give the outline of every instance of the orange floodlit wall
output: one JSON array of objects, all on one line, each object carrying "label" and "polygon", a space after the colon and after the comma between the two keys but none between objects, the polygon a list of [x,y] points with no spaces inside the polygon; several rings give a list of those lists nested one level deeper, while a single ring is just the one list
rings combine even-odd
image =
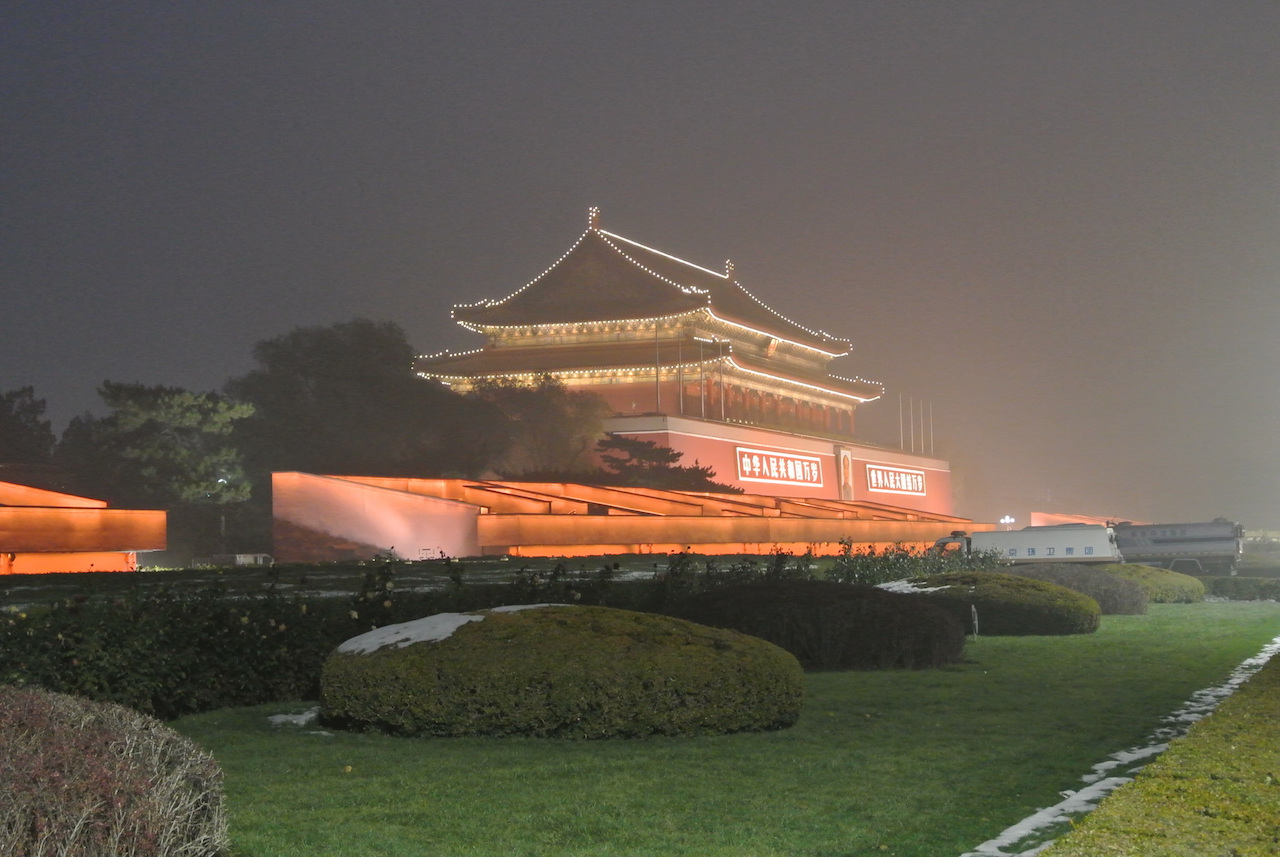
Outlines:
[{"label": "orange floodlit wall", "polygon": [[133,552],[69,552],[65,553],[0,553],[0,575],[19,574],[45,574],[52,573],[137,571],[137,554]]},{"label": "orange floodlit wall", "polygon": [[165,511],[108,509],[105,502],[0,481],[0,574],[100,571],[127,571],[137,569],[137,552],[165,549],[167,517]]},{"label": "orange floodlit wall", "polygon": [[616,553],[666,553],[685,549],[707,554],[760,554],[781,550],[829,555],[841,552],[843,538],[857,545],[886,547],[897,542],[923,547],[957,529],[990,530],[996,525],[869,502],[683,492],[556,483],[320,476],[300,473],[276,473],[273,482],[277,541],[273,552],[279,562],[392,553],[407,560],[440,555],[586,556]]},{"label": "orange floodlit wall", "polygon": [[418,559],[427,556],[474,556],[479,554],[475,521],[480,512],[478,507],[443,497],[410,492],[399,487],[385,487],[354,479],[290,472],[272,474],[273,506],[277,546],[273,553],[277,561],[297,561],[315,558],[315,553],[305,557],[290,556],[290,548],[280,552],[282,524],[316,534],[312,540],[347,545],[361,545],[408,559]]}]

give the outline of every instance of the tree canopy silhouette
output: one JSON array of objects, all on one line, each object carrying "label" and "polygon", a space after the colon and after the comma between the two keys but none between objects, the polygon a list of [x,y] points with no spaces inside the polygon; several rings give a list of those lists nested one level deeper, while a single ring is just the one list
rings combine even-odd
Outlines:
[{"label": "tree canopy silhouette", "polygon": [[33,386],[26,386],[0,394],[0,464],[49,464],[52,460],[56,439],[49,420],[43,417],[47,403],[42,399],[36,399]]}]

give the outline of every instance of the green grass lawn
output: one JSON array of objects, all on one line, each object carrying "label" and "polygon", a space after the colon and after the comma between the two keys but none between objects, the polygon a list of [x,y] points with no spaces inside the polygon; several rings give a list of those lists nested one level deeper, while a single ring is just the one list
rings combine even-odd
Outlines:
[{"label": "green grass lawn", "polygon": [[242,857],[413,855],[722,855],[726,857],[885,855],[948,857],[969,850],[1037,809],[1058,802],[1060,789],[1079,788],[1081,776],[1111,753],[1138,744],[1196,690],[1216,683],[1280,632],[1280,603],[1250,602],[1154,605],[1146,616],[1106,616],[1098,634],[1073,637],[984,638],[968,643],[966,664],[937,671],[809,674],[804,712],[797,727],[780,732],[703,738],[584,742],[517,739],[410,739],[358,734],[311,734],[310,727],[272,727],[265,717],[307,707],[279,705],[221,711],[185,718],[173,724],[216,754],[226,773],[234,852]]}]

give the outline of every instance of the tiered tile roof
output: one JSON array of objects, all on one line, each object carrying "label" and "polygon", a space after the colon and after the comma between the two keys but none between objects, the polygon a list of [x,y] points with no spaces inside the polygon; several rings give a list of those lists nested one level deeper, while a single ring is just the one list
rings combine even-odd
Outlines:
[{"label": "tiered tile roof", "polygon": [[[464,354],[442,354],[420,357],[416,367],[421,374],[448,381],[541,374],[599,374],[619,370],[708,366],[716,362],[749,373],[824,391],[863,402],[883,394],[881,385],[858,378],[840,378],[826,373],[826,363],[849,352],[849,341],[792,321],[764,304],[736,280],[731,262],[721,274],[599,228],[599,210],[592,209],[587,230],[555,263],[528,284],[504,298],[453,307],[453,317],[464,327],[487,335],[491,341],[484,348]],[[594,340],[583,328],[631,324],[638,329],[662,327],[647,343],[634,338],[621,341]],[[711,330],[716,346],[700,350],[694,343],[694,329]],[[569,331],[576,340],[573,344],[551,343],[547,332],[560,336]],[[773,353],[780,343],[787,355]]]}]

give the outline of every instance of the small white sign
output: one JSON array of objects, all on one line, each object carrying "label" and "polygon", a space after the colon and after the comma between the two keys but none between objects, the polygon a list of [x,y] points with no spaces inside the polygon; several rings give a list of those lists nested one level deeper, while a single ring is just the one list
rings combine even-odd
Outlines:
[{"label": "small white sign", "polygon": [[920,496],[926,496],[926,487],[925,472],[917,470],[868,464],[866,466],[868,491],[884,493],[905,494]]}]

